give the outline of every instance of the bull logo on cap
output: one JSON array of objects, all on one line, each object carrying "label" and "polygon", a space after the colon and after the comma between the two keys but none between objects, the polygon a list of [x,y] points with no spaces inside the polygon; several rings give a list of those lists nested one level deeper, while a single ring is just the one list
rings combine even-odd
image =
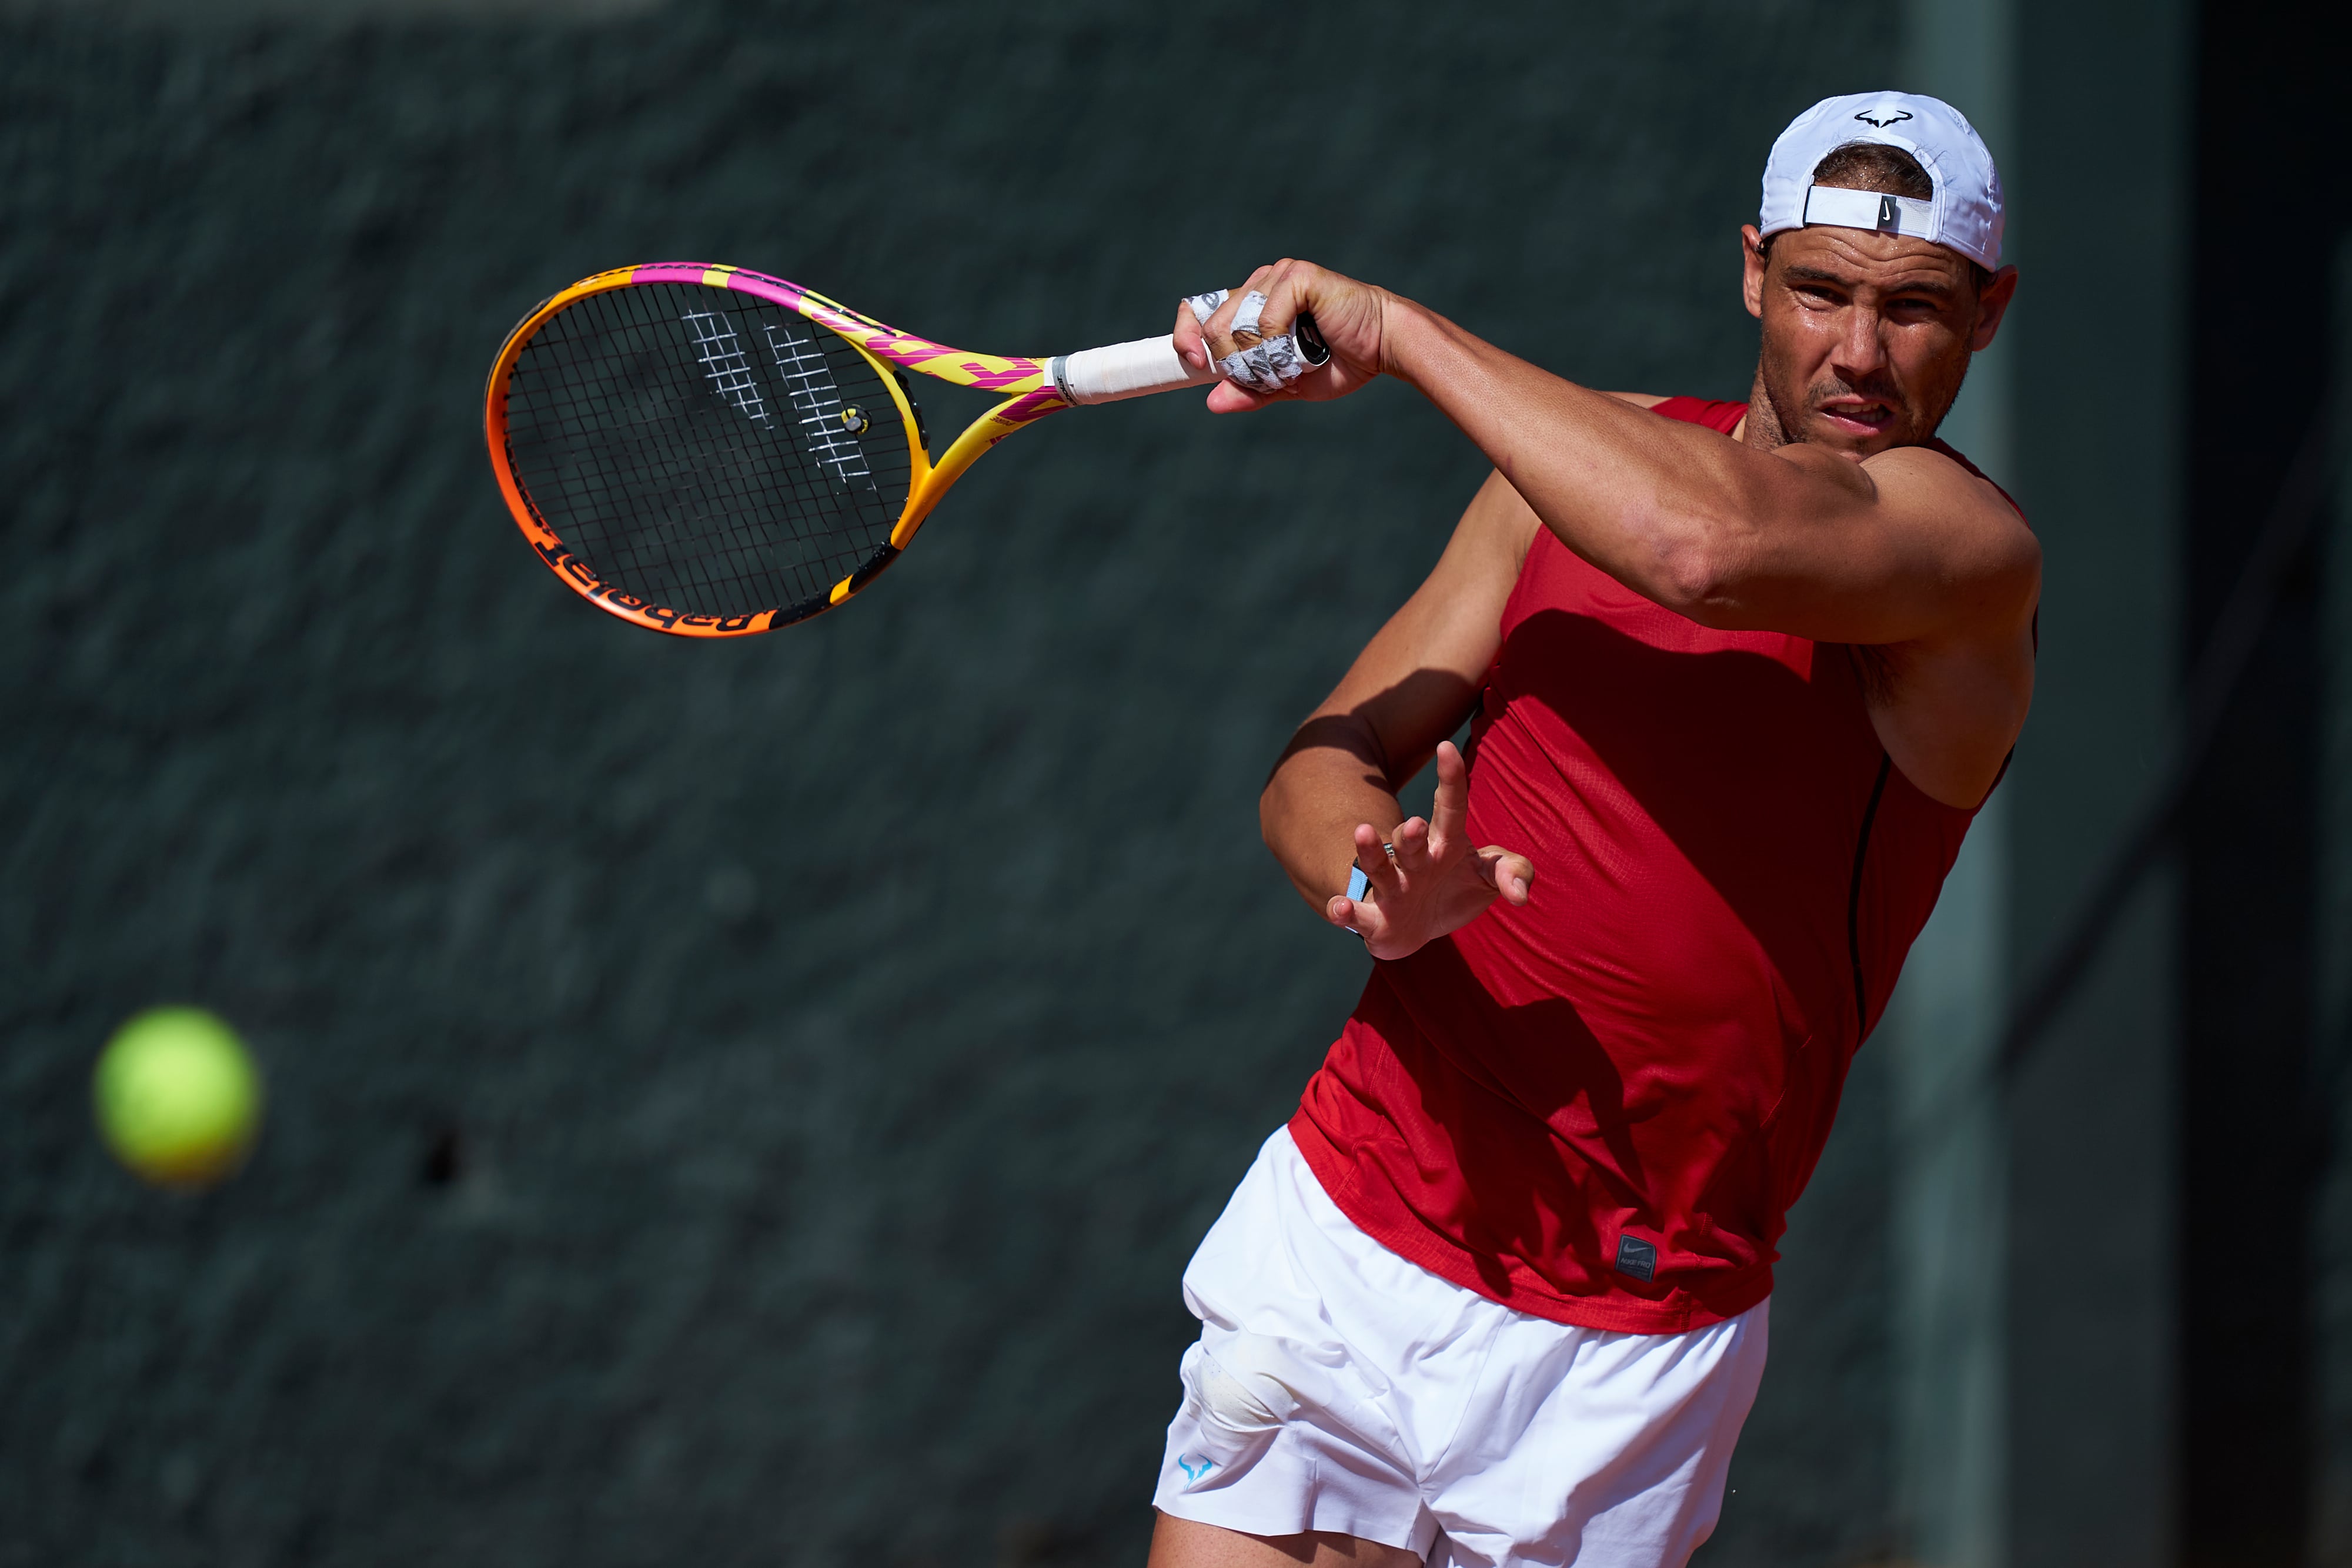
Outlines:
[{"label": "bull logo on cap", "polygon": [[1878,129],[1884,129],[1891,125],[1914,119],[1913,115],[1907,110],[1897,110],[1890,114],[1883,110],[1864,110],[1854,115],[1854,119]]}]

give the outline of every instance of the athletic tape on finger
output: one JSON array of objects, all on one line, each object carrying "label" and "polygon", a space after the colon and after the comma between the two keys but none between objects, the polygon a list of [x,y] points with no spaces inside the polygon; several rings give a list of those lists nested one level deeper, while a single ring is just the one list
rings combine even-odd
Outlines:
[{"label": "athletic tape on finger", "polygon": [[[1221,372],[1239,385],[1264,393],[1279,392],[1313,367],[1301,356],[1292,334],[1280,334],[1227,355],[1216,362]],[[1229,331],[1234,334],[1258,331],[1266,298],[1262,292],[1252,291],[1238,308]],[[1202,326],[1233,295],[1227,288],[1186,297],[1185,303]]]},{"label": "athletic tape on finger", "polygon": [[1187,297],[1184,302],[1192,311],[1197,322],[1204,326],[1214,312],[1230,296],[1230,290],[1222,288]]},{"label": "athletic tape on finger", "polygon": [[1301,377],[1310,368],[1299,353],[1292,334],[1280,334],[1223,357],[1217,364],[1227,378],[1251,391],[1265,393],[1279,392]]}]

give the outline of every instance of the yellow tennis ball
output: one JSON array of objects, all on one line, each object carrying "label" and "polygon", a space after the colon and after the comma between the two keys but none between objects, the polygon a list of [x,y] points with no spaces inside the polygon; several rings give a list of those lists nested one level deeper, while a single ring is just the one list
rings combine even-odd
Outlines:
[{"label": "yellow tennis ball", "polygon": [[260,1122],[263,1094],[258,1072],[240,1040],[222,1019],[198,1008],[169,1007],[142,1011],[120,1028],[103,1049],[93,1077],[94,1103],[100,1130],[110,1149],[134,1174],[160,1186],[188,1187],[208,1186],[234,1173],[250,1149]]}]

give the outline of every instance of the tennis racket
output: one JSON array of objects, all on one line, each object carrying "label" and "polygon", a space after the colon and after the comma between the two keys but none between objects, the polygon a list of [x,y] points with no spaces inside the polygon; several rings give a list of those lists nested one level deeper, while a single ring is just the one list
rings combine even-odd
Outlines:
[{"label": "tennis racket", "polygon": [[[814,616],[856,595],[902,554],[942,497],[983,453],[1008,435],[1061,410],[1206,383],[1216,372],[1187,366],[1165,336],[1040,360],[970,353],[896,330],[797,285],[744,268],[665,262],[595,274],[541,304],[507,337],[488,380],[485,428],[491,461],[511,515],[538,555],[572,590],[625,622],[674,634],[718,638],[762,632]],[[907,371],[1004,396],[933,458]],[[1296,330],[1299,355],[1315,365],[1329,356],[1305,317]]]}]

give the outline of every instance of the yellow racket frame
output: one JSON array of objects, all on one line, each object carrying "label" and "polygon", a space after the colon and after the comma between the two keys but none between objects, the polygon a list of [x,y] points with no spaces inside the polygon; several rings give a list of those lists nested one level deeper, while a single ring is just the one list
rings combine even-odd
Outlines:
[{"label": "yellow racket frame", "polygon": [[[898,331],[794,283],[747,269],[703,263],[660,263],[614,269],[583,278],[538,306],[507,337],[490,371],[485,398],[485,431],[490,459],[509,512],[535,551],[566,585],[608,612],[636,625],[677,635],[723,637],[754,634],[807,617],[788,605],[731,617],[688,613],[621,591],[578,558],[541,517],[514,474],[507,436],[506,399],[509,378],[525,345],[555,315],[587,296],[649,284],[687,284],[739,291],[784,307],[842,337],[873,365],[898,408],[913,464],[908,498],[886,544],[856,570],[835,583],[821,610],[843,604],[874,580],[906,549],[942,496],[985,451],[1019,429],[1073,404],[1052,384],[1046,361],[971,353]],[[1004,393],[1004,399],[969,425],[936,461],[931,458],[913,407],[890,366],[976,390]]]}]

